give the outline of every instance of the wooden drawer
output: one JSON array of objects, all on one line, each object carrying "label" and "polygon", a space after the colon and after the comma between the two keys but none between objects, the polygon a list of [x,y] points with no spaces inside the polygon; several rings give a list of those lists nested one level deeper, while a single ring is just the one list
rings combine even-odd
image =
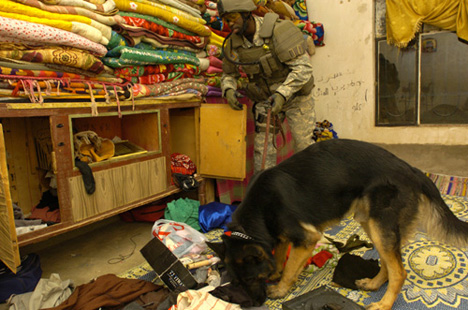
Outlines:
[{"label": "wooden drawer", "polygon": [[96,182],[96,190],[92,195],[88,195],[85,190],[81,175],[69,178],[70,202],[72,210],[73,218],[75,222],[136,202],[140,200],[159,193],[163,191],[168,187],[166,175],[166,161],[165,156],[153,159],[113,168],[99,171],[93,174]]}]

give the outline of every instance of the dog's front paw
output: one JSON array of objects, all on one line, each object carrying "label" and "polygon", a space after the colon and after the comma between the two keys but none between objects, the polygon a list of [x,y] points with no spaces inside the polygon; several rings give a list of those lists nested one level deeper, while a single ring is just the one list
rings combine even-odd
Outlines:
[{"label": "dog's front paw", "polygon": [[363,278],[365,279],[356,280],[355,283],[360,290],[373,291],[375,291],[379,289],[381,287],[377,287],[372,279],[368,278]]},{"label": "dog's front paw", "polygon": [[269,286],[267,290],[267,294],[270,299],[277,299],[285,297],[289,290],[289,288],[285,288],[285,287],[278,284],[279,285],[273,285]]}]

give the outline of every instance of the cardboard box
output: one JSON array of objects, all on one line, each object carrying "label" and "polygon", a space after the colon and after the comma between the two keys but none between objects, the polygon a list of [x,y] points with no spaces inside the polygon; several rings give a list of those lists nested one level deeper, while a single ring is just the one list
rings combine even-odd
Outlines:
[{"label": "cardboard box", "polygon": [[156,273],[167,286],[171,290],[178,290],[182,291],[193,288],[198,284],[196,280],[192,275],[188,269],[186,269],[176,256],[157,238],[152,238],[140,251],[141,253]]}]

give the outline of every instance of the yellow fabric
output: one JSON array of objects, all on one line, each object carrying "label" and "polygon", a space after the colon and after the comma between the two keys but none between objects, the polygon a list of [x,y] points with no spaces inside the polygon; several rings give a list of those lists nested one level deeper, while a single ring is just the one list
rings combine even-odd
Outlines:
[{"label": "yellow fabric", "polygon": [[112,140],[106,138],[102,138],[98,136],[95,132],[91,131],[83,131],[74,135],[75,157],[78,157],[81,161],[88,162],[98,162],[107,159],[111,158],[115,153],[115,146]]},{"label": "yellow fabric", "polygon": [[213,32],[212,32],[210,36],[210,43],[219,47],[221,47],[224,40],[224,37],[220,36]]},{"label": "yellow fabric", "polygon": [[110,39],[111,35],[111,30],[110,26],[108,26],[84,16],[79,15],[67,14],[55,13],[46,11],[33,7],[8,0],[2,0],[0,3],[0,11],[10,13],[14,13],[34,17],[47,19],[54,20],[60,20],[72,22],[79,22],[93,27],[100,31],[105,38]]},{"label": "yellow fabric", "polygon": [[202,24],[206,24],[206,21],[200,17],[193,16],[186,12],[171,6],[166,5],[146,0],[134,0],[134,1],[156,7],[160,9],[165,10],[170,12],[181,16],[192,21],[197,22]]},{"label": "yellow fabric", "polygon": [[122,11],[139,13],[157,17],[167,22],[174,24],[201,36],[210,36],[211,31],[208,27],[197,22],[192,21],[181,16],[159,8],[149,5],[143,3],[139,3],[127,0],[114,0],[115,3],[118,9]]},{"label": "yellow fabric", "polygon": [[387,11],[386,16],[387,38],[387,43],[401,47],[406,47],[409,42],[415,37],[416,33],[420,30],[423,23],[429,24],[450,31],[456,31],[458,37],[463,40],[468,41],[468,8],[466,0],[386,0]]}]

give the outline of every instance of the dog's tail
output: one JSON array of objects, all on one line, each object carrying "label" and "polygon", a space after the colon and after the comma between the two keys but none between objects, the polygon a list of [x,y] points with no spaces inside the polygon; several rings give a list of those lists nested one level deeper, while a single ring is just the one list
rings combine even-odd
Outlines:
[{"label": "dog's tail", "polygon": [[451,211],[441,196],[438,189],[432,181],[428,178],[425,179],[423,186],[424,197],[422,199],[422,204],[420,210],[421,217],[425,230],[431,238],[446,243],[463,248],[468,247],[468,223],[461,220]]}]

